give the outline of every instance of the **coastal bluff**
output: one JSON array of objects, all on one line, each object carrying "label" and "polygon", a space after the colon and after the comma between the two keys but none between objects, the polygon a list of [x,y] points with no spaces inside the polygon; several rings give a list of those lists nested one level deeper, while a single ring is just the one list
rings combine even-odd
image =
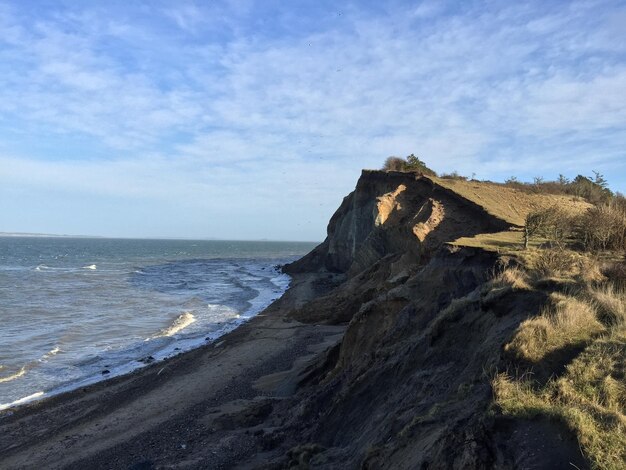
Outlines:
[{"label": "coastal bluff", "polygon": [[532,290],[493,280],[501,273],[519,266],[519,260],[511,253],[521,242],[523,222],[528,212],[560,205],[582,212],[590,205],[565,196],[534,194],[489,182],[447,180],[410,172],[363,170],[354,191],[346,196],[329,222],[326,239],[302,259],[282,267],[294,280],[285,294],[255,318],[211,344],[120,377],[0,413],[0,468],[141,469],[251,468],[394,469],[590,468],[572,432],[556,420],[505,417],[494,404],[493,380],[497,373],[518,365],[504,347],[525,320],[541,311],[555,286],[550,284]]}]

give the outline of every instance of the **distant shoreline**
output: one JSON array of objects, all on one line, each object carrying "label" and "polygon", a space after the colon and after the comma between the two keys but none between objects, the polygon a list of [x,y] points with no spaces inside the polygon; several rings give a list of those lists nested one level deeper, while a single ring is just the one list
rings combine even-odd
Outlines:
[{"label": "distant shoreline", "polygon": [[0,232],[0,238],[59,238],[82,239],[100,239],[123,240],[153,240],[208,241],[233,242],[256,242],[279,243],[309,243],[320,244],[321,240],[285,240],[263,239],[233,239],[211,238],[196,238],[174,237],[121,237],[90,235],[77,235],[55,234],[28,233],[14,232]]},{"label": "distant shoreline", "polygon": [[7,238],[12,237],[19,238],[17,237],[26,238],[107,238],[100,236],[80,235],[50,234],[32,233],[10,232],[0,232],[0,237],[5,237]]}]

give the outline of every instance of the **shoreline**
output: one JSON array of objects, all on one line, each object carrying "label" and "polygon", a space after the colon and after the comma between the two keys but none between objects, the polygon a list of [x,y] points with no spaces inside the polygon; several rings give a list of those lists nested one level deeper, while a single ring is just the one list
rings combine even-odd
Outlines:
[{"label": "shoreline", "polygon": [[[5,403],[0,402],[0,421],[3,417],[3,412],[10,412],[21,406],[43,400],[81,388],[87,387],[100,382],[106,382],[114,378],[124,376],[154,363],[160,364],[166,360],[215,342],[235,329],[246,323],[269,307],[274,302],[284,295],[290,287],[292,282],[292,277],[285,273],[277,265],[268,267],[272,275],[269,279],[279,292],[268,289],[257,291],[257,296],[247,301],[248,307],[230,321],[213,330],[202,332],[195,332],[190,335],[182,330],[182,336],[176,338],[172,335],[155,335],[144,339],[144,341],[118,351],[137,349],[137,357],[126,362],[107,365],[97,373],[92,372],[68,382],[60,383],[48,389],[33,388],[25,394]],[[156,347],[146,343],[152,340],[157,340],[163,337],[170,337],[171,341]],[[18,371],[17,374],[24,375]]]},{"label": "shoreline", "polygon": [[[43,467],[48,468],[76,468],[127,467],[137,463],[135,455],[153,455],[161,465],[170,458],[179,461],[185,455],[201,453],[207,465],[223,466],[231,452],[205,453],[206,446],[217,441],[211,423],[221,415],[219,407],[236,408],[242,406],[238,401],[252,401],[280,397],[295,389],[299,374],[314,350],[330,347],[337,343],[345,330],[345,326],[319,326],[300,323],[287,317],[290,310],[316,297],[315,281],[320,277],[315,274],[292,274],[292,283],[282,296],[258,314],[214,342],[119,376],[0,412],[0,451],[3,457],[1,466],[11,468]],[[244,442],[235,446],[239,456],[245,446]],[[172,435],[176,430],[178,443],[174,444]],[[185,431],[180,431],[180,423],[184,423]]]}]

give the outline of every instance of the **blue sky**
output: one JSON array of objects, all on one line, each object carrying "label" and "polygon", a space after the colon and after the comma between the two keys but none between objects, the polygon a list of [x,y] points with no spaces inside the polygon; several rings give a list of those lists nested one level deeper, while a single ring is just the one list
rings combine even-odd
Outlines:
[{"label": "blue sky", "polygon": [[145,236],[244,239],[322,240],[328,219],[354,185],[362,168],[378,168],[387,156],[417,154],[438,172],[456,171],[482,179],[503,180],[514,174],[523,180],[603,172],[614,190],[626,191],[626,3],[606,1],[547,2],[463,1],[384,2],[278,1],[21,1],[0,2],[0,231],[13,231],[141,237]]}]

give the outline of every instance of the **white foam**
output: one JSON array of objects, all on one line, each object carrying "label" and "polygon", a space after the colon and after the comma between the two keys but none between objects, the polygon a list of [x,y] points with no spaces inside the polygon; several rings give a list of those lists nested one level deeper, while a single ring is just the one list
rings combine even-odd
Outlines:
[{"label": "white foam", "polygon": [[54,347],[54,348],[45,354],[40,358],[40,361],[45,361],[59,353],[62,350],[57,346]]},{"label": "white foam", "polygon": [[[287,275],[270,269],[262,272],[253,268],[250,272],[251,276],[260,275],[267,279],[269,273],[271,283],[274,287],[266,287],[259,289],[256,297],[249,301],[249,308],[242,312],[238,312],[230,307],[218,304],[205,304],[207,311],[203,312],[200,306],[198,311],[194,310],[198,318],[188,311],[184,312],[173,320],[171,324],[156,335],[146,339],[143,343],[141,355],[132,354],[135,358],[150,355],[157,361],[185,352],[216,340],[250,319],[265,308],[284,293],[290,284],[291,278]],[[149,363],[129,358],[129,362],[108,365],[109,374],[104,375],[99,371],[65,383],[42,392],[38,392],[10,403],[0,405],[0,410],[20,405],[41,398],[55,395],[98,382],[107,380],[146,366]],[[45,360],[63,351],[57,346],[41,357],[40,361]],[[207,321],[214,326],[210,331],[206,331],[205,327]],[[22,375],[26,373],[30,367],[27,365]],[[89,265],[83,269],[92,269]],[[45,266],[44,269],[55,269]],[[193,323],[195,327],[189,328]],[[94,270],[97,265],[92,265]]]},{"label": "white foam", "polygon": [[27,367],[23,366],[19,371],[11,375],[4,377],[0,377],[0,383],[4,383],[12,381],[17,379],[25,375],[27,371]]},{"label": "white foam", "polygon": [[19,405],[21,405],[30,402],[43,396],[44,392],[42,391],[38,391],[40,392],[37,392],[9,403],[4,404],[0,404],[0,411],[3,410]]},{"label": "white foam", "polygon": [[184,312],[183,314],[179,315],[169,327],[163,330],[153,338],[164,337],[170,337],[181,331],[196,321],[196,319],[192,313],[188,312]]}]

